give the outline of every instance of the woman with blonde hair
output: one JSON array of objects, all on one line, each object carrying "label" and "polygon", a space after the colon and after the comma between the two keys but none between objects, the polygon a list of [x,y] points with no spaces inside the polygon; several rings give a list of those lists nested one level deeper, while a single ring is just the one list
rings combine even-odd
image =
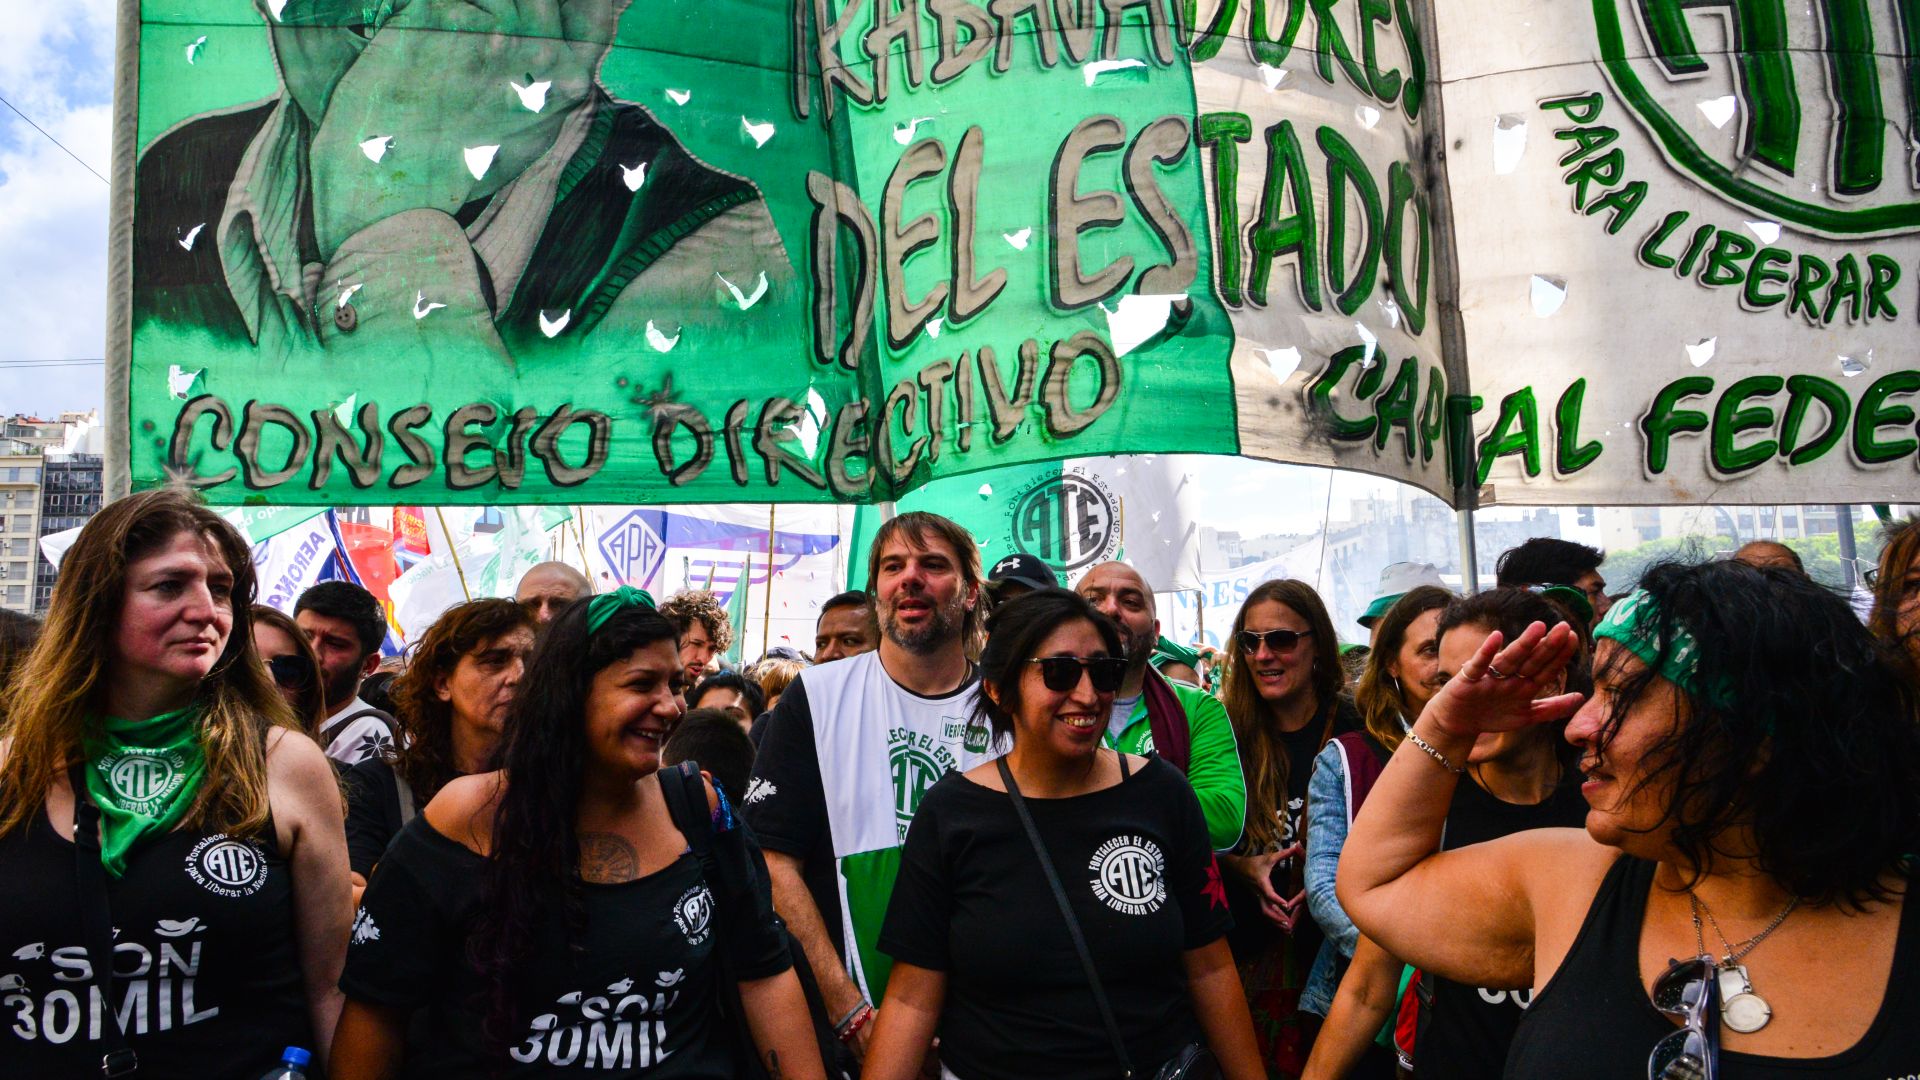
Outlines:
[{"label": "woman with blonde hair", "polygon": [[10,1022],[0,1033],[0,1076],[122,1075],[136,1065],[142,1078],[254,1078],[275,1065],[284,1047],[322,1048],[336,1022],[349,912],[341,804],[333,773],[318,745],[302,733],[255,651],[250,623],[255,581],[248,546],[234,527],[183,491],[163,488],[113,502],[91,518],[66,557],[41,639],[12,691],[0,752],[0,955],[9,957],[4,1001]]},{"label": "woman with blonde hair", "polygon": [[1306,903],[1304,872],[1305,806],[1312,761],[1332,737],[1361,727],[1359,713],[1346,695],[1335,630],[1322,601],[1310,586],[1294,579],[1265,582],[1251,592],[1236,617],[1228,642],[1224,703],[1235,728],[1247,790],[1246,827],[1236,854],[1225,857],[1229,899],[1233,902],[1236,927],[1230,941],[1246,987],[1269,1073],[1298,1076],[1309,1054],[1317,1021],[1298,1012],[1300,992],[1323,937]]}]

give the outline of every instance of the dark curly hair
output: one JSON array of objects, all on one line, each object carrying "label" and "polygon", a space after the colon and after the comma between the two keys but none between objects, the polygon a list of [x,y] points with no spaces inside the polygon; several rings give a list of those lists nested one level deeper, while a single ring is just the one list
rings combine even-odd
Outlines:
[{"label": "dark curly hair", "polygon": [[[531,960],[540,919],[550,911],[564,914],[572,948],[578,949],[586,923],[578,873],[579,851],[574,821],[588,752],[585,728],[586,702],[595,674],[643,648],[663,641],[676,648],[680,632],[674,623],[650,607],[634,606],[616,611],[597,632],[587,630],[589,600],[579,600],[565,608],[541,636],[507,724],[495,764],[509,777],[497,805],[479,918],[468,943],[468,960],[480,974],[489,1006],[482,1032],[489,1045],[502,1052],[514,1039],[520,1008],[518,975]],[[671,678],[677,688],[682,675],[676,662]]]},{"label": "dark curly hair", "polygon": [[463,774],[454,761],[451,703],[439,699],[435,685],[440,678],[451,676],[462,657],[517,629],[538,629],[530,611],[508,599],[481,599],[455,605],[443,613],[412,647],[408,668],[391,682],[390,692],[403,738],[397,739],[391,757],[396,774],[404,778],[422,806],[447,783]]},{"label": "dark curly hair", "polygon": [[1021,706],[1020,685],[1029,660],[1047,637],[1062,626],[1075,621],[1089,622],[1099,634],[1109,656],[1118,657],[1125,655],[1120,633],[1115,624],[1079,594],[1060,588],[1041,588],[994,607],[986,622],[987,641],[978,663],[983,687],[992,685],[999,699],[997,703],[984,691],[977,696],[971,722],[988,726],[997,740],[1009,735]]},{"label": "dark curly hair", "polygon": [[705,631],[713,650],[718,654],[725,654],[733,643],[733,628],[726,610],[712,591],[687,589],[675,594],[659,605],[659,613],[675,624],[678,634],[683,636],[697,620]]},{"label": "dark curly hair", "polygon": [[[1920,715],[1913,686],[1903,679],[1891,645],[1868,632],[1845,600],[1799,573],[1718,560],[1697,565],[1665,563],[1648,570],[1639,585],[1652,599],[1658,639],[1670,651],[1677,623],[1698,641],[1695,689],[1678,688],[1680,722],[1643,758],[1637,789],[1665,782],[1672,788],[1660,823],[1697,876],[1731,853],[1725,845],[1733,829],[1751,829],[1759,868],[1807,903],[1858,907],[1897,895],[1887,877],[1910,878],[1920,843]],[[1615,647],[1598,674],[1613,696],[1597,740],[1602,748],[1656,682],[1658,662],[1629,669],[1627,649]]]}]

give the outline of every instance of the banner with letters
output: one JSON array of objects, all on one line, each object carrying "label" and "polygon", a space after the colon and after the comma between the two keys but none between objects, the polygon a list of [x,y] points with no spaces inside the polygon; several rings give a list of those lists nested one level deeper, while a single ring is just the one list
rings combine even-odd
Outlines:
[{"label": "banner with letters", "polygon": [[1886,500],[1914,482],[1919,373],[1906,346],[1915,300],[1920,36],[1909,4],[1748,0],[747,0],[635,5],[623,0],[121,0],[115,211],[108,355],[117,467],[137,486],[184,479],[218,503],[292,505],[883,503],[962,475],[1114,454],[1217,453],[1358,469],[1415,484],[1453,503]]}]

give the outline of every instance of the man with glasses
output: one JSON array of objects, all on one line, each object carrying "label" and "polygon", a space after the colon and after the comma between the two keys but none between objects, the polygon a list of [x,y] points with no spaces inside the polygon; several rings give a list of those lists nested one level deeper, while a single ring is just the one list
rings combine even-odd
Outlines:
[{"label": "man with glasses", "polygon": [[776,908],[800,943],[817,982],[824,1011],[850,1052],[860,1056],[871,1034],[872,1006],[884,993],[891,962],[875,945],[899,866],[901,842],[925,792],[949,770],[971,768],[996,756],[987,727],[972,721],[979,683],[967,647],[980,633],[983,579],[977,544],[964,528],[936,514],[915,512],[898,515],[880,528],[869,549],[867,591],[876,606],[881,639],[877,650],[804,670],[770,713],[742,810],[765,852]]},{"label": "man with glasses", "polygon": [[1245,782],[1230,719],[1222,703],[1200,689],[1171,683],[1150,665],[1160,632],[1154,595],[1139,573],[1123,562],[1113,561],[1095,566],[1082,577],[1075,590],[1120,627],[1125,651],[1126,673],[1115,694],[1104,744],[1120,753],[1143,754],[1156,753],[1187,775],[1201,806],[1213,848],[1222,851],[1232,848],[1242,833],[1246,804]]}]

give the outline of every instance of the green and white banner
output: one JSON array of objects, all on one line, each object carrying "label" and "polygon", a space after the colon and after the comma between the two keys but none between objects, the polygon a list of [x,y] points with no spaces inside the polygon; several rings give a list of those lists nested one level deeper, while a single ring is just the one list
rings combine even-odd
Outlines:
[{"label": "green and white banner", "polygon": [[139,486],[183,477],[220,503],[290,504],[886,502],[946,476],[1107,454],[1218,453],[1346,467],[1395,477],[1461,503],[1865,500],[1909,490],[1919,458],[1912,403],[1920,378],[1906,344],[1916,310],[1916,15],[1909,4],[1768,0],[1459,0],[731,0],[630,6],[623,0],[122,0],[110,369],[118,466]]}]

